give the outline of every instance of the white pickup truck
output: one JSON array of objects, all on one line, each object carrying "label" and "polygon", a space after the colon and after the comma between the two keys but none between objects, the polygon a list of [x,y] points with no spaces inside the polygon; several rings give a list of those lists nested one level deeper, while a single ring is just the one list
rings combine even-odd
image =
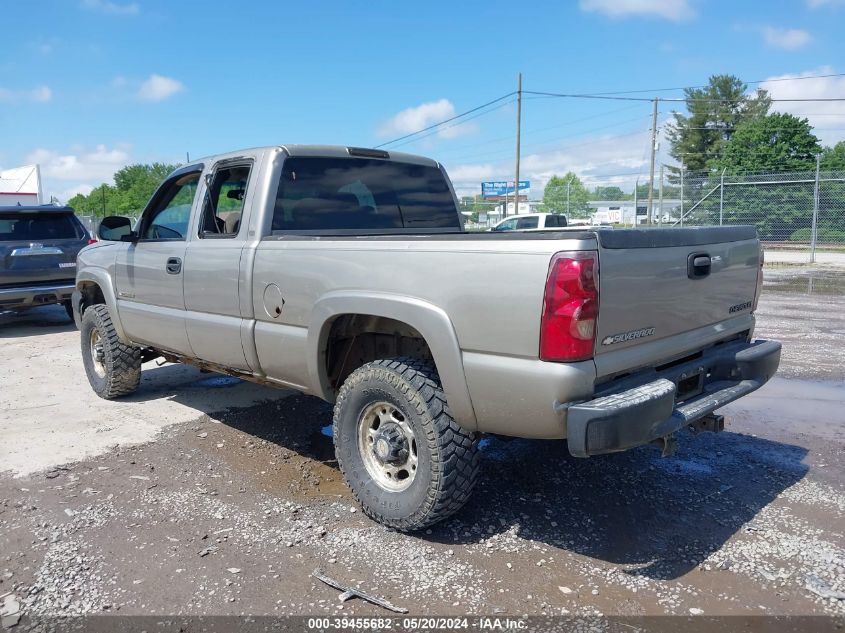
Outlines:
[{"label": "white pickup truck", "polygon": [[175,170],[154,194],[134,231],[126,218],[108,217],[99,230],[101,241],[80,252],[73,302],[85,368],[93,390],[106,399],[129,394],[138,387],[142,362],[156,358],[186,363],[268,385],[291,388],[334,402],[334,441],[340,470],[368,516],[402,530],[418,529],[449,516],[465,504],[479,468],[478,441],[481,432],[533,438],[566,438],[571,454],[583,457],[627,449],[656,441],[668,451],[674,434],[685,427],[720,430],[716,409],[760,387],[775,373],[781,356],[778,342],[753,340],[754,311],[761,287],[761,249],[753,227],[465,233],[449,178],[437,162],[412,155],[361,148],[287,145],[246,150],[206,158]]}]

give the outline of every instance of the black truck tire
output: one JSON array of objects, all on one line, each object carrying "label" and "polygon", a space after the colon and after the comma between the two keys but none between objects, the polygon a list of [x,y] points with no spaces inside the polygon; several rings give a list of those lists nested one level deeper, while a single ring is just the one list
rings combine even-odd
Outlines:
[{"label": "black truck tire", "polygon": [[139,385],[141,373],[141,352],[140,348],[122,343],[118,337],[107,306],[102,304],[96,304],[88,307],[83,314],[81,332],[81,348],[84,367],[91,386],[97,395],[105,399],[113,399],[133,393]]},{"label": "black truck tire", "polygon": [[402,531],[417,530],[441,521],[458,511],[467,501],[475,484],[479,470],[478,434],[466,431],[451,416],[437,372],[431,363],[418,359],[402,357],[371,362],[355,370],[342,385],[334,407],[333,436],[336,455],[344,478],[365,513],[378,522]]}]

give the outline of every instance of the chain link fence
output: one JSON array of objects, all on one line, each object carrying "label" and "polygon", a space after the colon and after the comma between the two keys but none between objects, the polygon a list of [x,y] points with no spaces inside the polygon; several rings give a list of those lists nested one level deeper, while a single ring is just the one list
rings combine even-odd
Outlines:
[{"label": "chain link fence", "polygon": [[[774,172],[732,175],[716,172],[690,172],[675,170],[664,174],[663,182],[655,178],[652,207],[648,208],[647,189],[641,177],[636,194],[632,183],[615,180],[589,184],[589,196],[556,205],[543,204],[543,198],[566,200],[562,192],[532,191],[530,199],[520,203],[520,213],[553,212],[564,213],[571,222],[633,227],[651,225],[669,227],[742,224],[755,226],[767,252],[767,260],[798,263],[808,262],[845,264],[845,171]],[[502,202],[489,202],[476,197],[462,197],[462,206],[470,226],[482,230],[501,219]],[[610,201],[603,194],[610,190],[623,194]],[[511,201],[508,216],[514,213]]]},{"label": "chain link fence", "polygon": [[671,185],[677,188],[682,202],[680,217],[671,224],[678,226],[727,225],[746,224],[755,225],[771,261],[820,262],[828,260],[845,260],[845,171],[810,171],[733,175],[714,173],[683,174]]}]

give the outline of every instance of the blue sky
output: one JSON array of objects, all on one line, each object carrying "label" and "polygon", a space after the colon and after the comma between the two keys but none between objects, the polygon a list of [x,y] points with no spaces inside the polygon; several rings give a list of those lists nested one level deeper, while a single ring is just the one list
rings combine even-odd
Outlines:
[{"label": "blue sky", "polygon": [[[129,162],[176,161],[242,147],[279,143],[331,143],[373,146],[514,91],[518,71],[523,72],[525,90],[582,92],[648,89],[702,84],[713,73],[733,73],[749,81],[789,75],[845,73],[845,0],[722,1],[718,0],[587,0],[564,2],[319,2],[247,1],[236,3],[140,0],[45,0],[4,3],[4,52],[0,64],[0,168],[40,162],[46,191],[63,199],[109,179],[112,172]],[[526,98],[523,105],[523,172],[537,188],[552,174],[575,169],[589,184],[630,183],[639,173],[646,174],[650,103]],[[507,102],[483,115],[400,148],[443,161],[461,191],[473,192],[481,179],[512,178],[515,105]],[[782,108],[808,116],[828,145],[845,137],[845,103],[782,104]],[[845,77],[770,84],[774,96],[845,96]],[[665,121],[673,105],[662,103],[660,121]]]}]

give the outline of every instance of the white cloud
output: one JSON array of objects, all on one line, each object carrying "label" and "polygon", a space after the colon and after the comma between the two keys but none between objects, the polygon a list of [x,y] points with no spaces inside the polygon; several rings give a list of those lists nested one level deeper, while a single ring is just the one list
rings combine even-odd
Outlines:
[{"label": "white cloud", "polygon": [[64,181],[97,182],[110,182],[115,171],[121,168],[131,161],[127,146],[118,146],[111,149],[104,145],[98,145],[93,150],[82,148],[72,148],[70,153],[62,153],[53,149],[40,148],[33,150],[25,159],[24,163],[36,163],[40,165],[42,174],[45,178]]},{"label": "white cloud", "polygon": [[121,3],[108,0],[82,0],[82,7],[89,10],[112,15],[134,16],[140,14],[140,7],[138,3],[132,2]]},{"label": "white cloud", "polygon": [[826,6],[839,6],[845,4],[845,0],[806,0],[806,3],[810,9],[815,9]]},{"label": "white cloud", "polygon": [[0,103],[11,103],[28,102],[45,103],[51,100],[52,96],[52,92],[50,88],[44,84],[35,88],[27,90],[19,90],[7,89],[0,87]]},{"label": "white cloud", "polygon": [[89,195],[94,188],[94,185],[83,183],[65,189],[48,192],[47,197],[52,196],[63,203],[67,203],[72,198],[78,194]]},{"label": "white cloud", "polygon": [[[185,90],[184,84],[178,80],[160,75],[154,73],[141,84],[137,94],[138,98],[144,101],[155,102],[160,102],[176,94]],[[116,81],[120,80],[122,78],[117,78]]]},{"label": "white cloud", "polygon": [[[794,81],[776,81],[793,78],[835,74],[836,70],[828,65],[820,68],[795,74],[787,74],[771,77],[759,87],[768,91],[772,99],[797,99],[830,98],[845,96],[845,77],[824,77]],[[790,113],[807,119],[814,128],[814,132],[824,144],[832,144],[845,139],[845,112],[842,102],[786,102],[773,103],[773,110]]]},{"label": "white cloud", "polygon": [[31,91],[30,92],[30,96],[33,101],[42,103],[49,102],[52,97],[52,91],[47,85],[43,85]]},{"label": "white cloud", "polygon": [[[531,199],[540,199],[545,185],[553,175],[562,175],[569,171],[575,172],[587,187],[616,185],[630,191],[639,173],[642,182],[647,181],[648,169],[648,155],[643,152],[649,141],[649,131],[642,131],[624,135],[584,137],[573,143],[558,146],[548,150],[524,152],[521,159],[520,180],[527,179],[531,181]],[[447,159],[443,161],[459,196],[479,194],[481,180],[514,180],[514,161],[510,157],[493,163],[451,165]]]},{"label": "white cloud", "polygon": [[[428,102],[401,111],[382,124],[377,130],[377,134],[382,138],[403,136],[423,129],[441,121],[449,119],[456,115],[455,106],[447,99],[441,99],[436,101]],[[457,121],[443,126],[436,131],[436,136],[445,139],[455,138],[476,131],[477,127],[474,123]]]},{"label": "white cloud", "polygon": [[29,43],[29,47],[43,56],[47,56],[53,53],[59,40],[52,38],[49,39],[39,38]]},{"label": "white cloud", "polygon": [[52,196],[65,203],[77,193],[88,194],[96,186],[104,182],[111,183],[115,172],[132,162],[128,145],[120,145],[110,148],[104,145],[98,145],[94,148],[72,147],[64,152],[52,149],[38,148],[29,153],[24,159],[25,163],[40,164],[45,200]]},{"label": "white cloud", "polygon": [[696,13],[688,0],[580,0],[580,7],[583,11],[601,13],[612,18],[621,18],[634,15],[639,16],[655,16],[674,21],[681,21],[692,18]]},{"label": "white cloud", "polygon": [[766,26],[762,28],[762,33],[766,44],[772,47],[788,50],[796,50],[805,46],[812,41],[812,37],[809,32],[801,29],[795,29]]}]

